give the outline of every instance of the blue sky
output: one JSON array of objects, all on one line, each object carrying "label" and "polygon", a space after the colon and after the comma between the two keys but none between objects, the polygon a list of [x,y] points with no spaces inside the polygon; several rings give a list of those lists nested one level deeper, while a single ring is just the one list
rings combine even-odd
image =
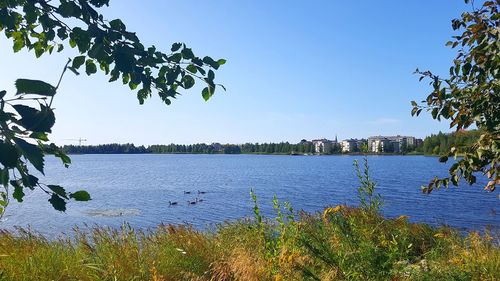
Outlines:
[{"label": "blue sky", "polygon": [[[101,10],[107,19],[121,18],[130,30],[135,31],[146,45],[154,44],[157,48],[167,51],[173,42],[184,42],[200,56],[209,55],[215,58],[227,58],[227,64],[216,73],[217,80],[227,86],[227,92],[219,92],[207,102],[202,99],[199,87],[190,91],[166,107],[156,96],[139,105],[134,92],[118,83],[107,83],[108,78],[101,74],[90,76],[67,75],[54,102],[57,121],[50,139],[59,144],[76,143],[66,140],[81,137],[88,139],[88,144],[133,142],[137,144],[219,142],[228,143],[285,141],[296,142],[303,138],[358,138],[381,134],[402,134],[422,137],[440,131],[449,131],[447,124],[437,122],[425,114],[418,118],[410,117],[410,100],[424,100],[431,88],[412,74],[417,67],[446,74],[455,53],[443,45],[455,34],[451,28],[451,20],[470,8],[462,0],[378,1],[237,1],[231,0],[203,1],[187,0],[151,1],[113,0],[109,8]],[[21,52],[13,55],[10,42],[3,38],[0,41],[0,57],[3,66],[0,77],[2,88],[13,92],[13,84],[16,78],[41,79],[55,84],[68,57],[75,54],[73,49],[36,60],[33,53]]]}]

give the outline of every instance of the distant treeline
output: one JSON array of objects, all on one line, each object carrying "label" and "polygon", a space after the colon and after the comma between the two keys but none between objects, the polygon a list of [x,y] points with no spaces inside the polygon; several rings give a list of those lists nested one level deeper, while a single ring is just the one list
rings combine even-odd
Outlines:
[{"label": "distant treeline", "polygon": [[[67,153],[72,154],[135,154],[146,153],[169,154],[311,154],[315,153],[314,143],[304,140],[299,143],[293,144],[288,142],[270,143],[221,144],[217,143],[209,144],[204,143],[185,145],[178,144],[139,146],[132,144],[111,144],[82,146],[70,145],[63,146],[63,150]],[[453,145],[461,151],[466,147],[470,145],[477,140],[480,134],[476,129],[471,131],[463,131],[447,134],[442,132],[426,137],[420,146],[415,147],[415,152],[436,155],[447,153]],[[327,147],[326,151],[322,151],[322,154],[338,154],[342,153],[340,145],[334,144]]]},{"label": "distant treeline", "polygon": [[[314,145],[310,142],[303,142],[296,144],[291,144],[288,142],[281,142],[279,143],[248,143],[236,145],[234,144],[205,144],[205,143],[186,145],[174,144],[165,145],[137,146],[133,144],[116,144],[94,145],[83,146],[71,145],[67,145],[63,146],[63,150],[67,153],[72,154],[129,154],[148,153],[171,154],[260,154],[291,154],[295,153],[300,154],[310,154],[315,152]],[[341,152],[340,146],[334,145],[322,153],[325,154],[335,154]]]},{"label": "distant treeline", "polygon": [[425,138],[421,147],[417,148],[417,151],[423,152],[425,154],[439,155],[444,154],[450,151],[451,147],[456,147],[459,152],[463,152],[467,148],[471,146],[472,144],[478,140],[481,133],[477,130],[473,130],[469,131],[460,131],[452,133],[445,133],[439,132],[438,134],[434,134]]},{"label": "distant treeline", "polygon": [[62,147],[64,152],[70,154],[133,154],[150,153],[149,148],[142,146],[136,146],[133,144],[126,143],[128,144],[113,144],[91,145],[80,146],[72,145],[66,145]]}]

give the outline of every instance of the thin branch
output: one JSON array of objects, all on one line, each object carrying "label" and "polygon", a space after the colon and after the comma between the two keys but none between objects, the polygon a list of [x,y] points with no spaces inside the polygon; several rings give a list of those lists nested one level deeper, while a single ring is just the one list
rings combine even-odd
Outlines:
[{"label": "thin branch", "polygon": [[[64,67],[59,79],[59,80],[55,88],[56,93],[59,87],[63,77],[68,67],[70,62],[71,62],[71,58],[70,60],[69,58],[65,66]],[[51,98],[50,102],[48,106],[49,107],[51,107],[53,100],[55,95],[54,94]]]}]

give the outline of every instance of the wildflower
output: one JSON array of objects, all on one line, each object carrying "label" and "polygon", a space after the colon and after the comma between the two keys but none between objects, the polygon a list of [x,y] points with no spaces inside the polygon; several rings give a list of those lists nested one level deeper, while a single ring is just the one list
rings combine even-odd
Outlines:
[{"label": "wildflower", "polygon": [[325,209],[323,213],[323,219],[326,220],[330,214],[334,214],[342,210],[345,207],[342,205],[337,205],[336,207],[332,208],[330,207]]},{"label": "wildflower", "polygon": [[444,238],[446,235],[443,233],[437,233],[433,235],[435,238]]},{"label": "wildflower", "polygon": [[462,264],[462,260],[458,257],[453,257],[450,259],[450,263],[457,265],[458,265]]},{"label": "wildflower", "polygon": [[326,221],[329,215],[333,213],[334,213],[333,208],[329,207],[330,208],[326,208],[323,213],[323,219]]},{"label": "wildflower", "polygon": [[281,274],[277,274],[277,276],[276,274],[274,280],[277,281],[282,281],[283,279],[282,275]]},{"label": "wildflower", "polygon": [[334,209],[333,207],[333,212],[336,213],[342,210],[344,207],[343,205],[337,205]]}]

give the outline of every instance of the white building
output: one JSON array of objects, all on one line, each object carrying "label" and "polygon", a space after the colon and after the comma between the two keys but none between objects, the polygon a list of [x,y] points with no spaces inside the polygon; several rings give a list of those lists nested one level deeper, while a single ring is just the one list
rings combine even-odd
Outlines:
[{"label": "white building", "polygon": [[396,136],[373,136],[368,139],[368,145],[369,151],[376,153],[387,152],[394,152],[398,153],[403,151],[408,147],[416,145],[416,138],[411,136],[404,136],[398,135]]},{"label": "white building", "polygon": [[345,141],[344,139],[341,143],[342,152],[347,152],[345,153],[361,151],[364,144],[365,146],[366,142],[366,139],[346,139]]},{"label": "white building", "polygon": [[330,153],[332,149],[336,144],[337,146],[337,140],[330,140],[323,138],[324,139],[320,139],[312,140],[315,150],[315,153]]},{"label": "white building", "polygon": [[353,152],[358,150],[359,149],[358,144],[358,140],[354,139],[346,139],[341,142],[342,152]]}]

